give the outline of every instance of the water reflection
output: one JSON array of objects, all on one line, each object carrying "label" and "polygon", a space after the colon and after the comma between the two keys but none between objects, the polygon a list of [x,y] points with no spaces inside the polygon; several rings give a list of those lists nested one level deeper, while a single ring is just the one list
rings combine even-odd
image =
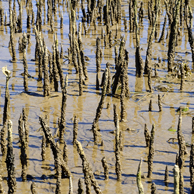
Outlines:
[{"label": "water reflection", "polygon": [[142,92],[143,88],[143,77],[139,78],[140,77],[136,77],[135,86],[135,92]]},{"label": "water reflection", "polygon": [[[173,118],[172,123],[172,128],[176,128],[176,120],[175,109],[174,108],[170,108],[170,114],[171,114]],[[171,102],[170,107],[173,107],[173,105]]]},{"label": "water reflection", "polygon": [[15,111],[15,106],[11,106],[11,107],[9,105],[9,111],[10,113],[10,108],[13,108],[12,109],[13,114]]},{"label": "water reflection", "polygon": [[149,121],[151,125],[154,124],[156,124],[156,120],[154,119],[154,115],[155,113],[149,111],[148,116],[149,114]]},{"label": "water reflection", "polygon": [[75,113],[77,112],[80,114],[77,115],[79,120],[81,121],[84,119],[82,118],[83,112],[83,102],[86,97],[84,94],[83,96],[79,96],[78,99],[77,107],[78,105],[77,110]]},{"label": "water reflection", "polygon": [[12,91],[15,91],[15,84],[13,82],[11,85]]},{"label": "water reflection", "polygon": [[194,133],[192,133],[191,138],[191,144],[193,144],[194,142]]},{"label": "water reflection", "polygon": [[58,105],[58,103],[55,103],[51,106],[54,108],[53,117],[53,128],[57,129],[58,127],[58,116],[60,112],[58,108],[59,108]]},{"label": "water reflection", "polygon": [[43,113],[43,118],[47,118],[48,121],[50,121],[50,116],[51,108],[50,101],[47,97],[46,99],[45,97],[43,105],[43,111],[42,109]]},{"label": "water reflection", "polygon": [[29,56],[31,53],[31,43],[30,41],[27,47],[27,52]]},{"label": "water reflection", "polygon": [[97,153],[98,147],[99,146],[95,145],[93,147],[92,155],[93,163],[95,164],[97,157]]},{"label": "water reflection", "polygon": [[56,27],[58,25],[57,20],[57,15],[58,14],[54,13],[54,20]]},{"label": "water reflection", "polygon": [[[1,94],[1,86],[0,89],[0,100],[1,104],[2,104],[3,104],[1,100],[2,99]],[[0,106],[0,124],[1,122],[1,117],[2,119],[1,112],[1,105]]]},{"label": "water reflection", "polygon": [[[78,84],[72,89],[76,91],[71,92],[77,95],[69,96],[68,100],[71,104],[67,105],[67,114],[68,118],[74,114],[76,114],[80,121],[87,120],[89,123],[88,118],[84,118],[86,112],[89,106],[87,103],[88,97],[86,101],[86,95],[88,94],[88,90],[83,96],[77,96],[78,92],[77,93]],[[54,98],[56,99],[44,99],[40,106],[43,107],[43,112],[44,116],[48,115],[48,119],[50,122],[49,116],[52,117],[51,120],[53,119],[53,124],[54,128],[57,128],[57,123],[60,113],[61,99]],[[93,64],[95,57],[94,53],[96,49],[95,46],[95,38],[93,35],[100,34],[100,30],[101,26],[95,30],[92,24],[89,30],[89,34],[87,36],[83,36],[86,40],[85,42],[83,41],[84,50],[86,51],[86,55],[89,55],[93,61],[89,61],[89,73],[91,69],[95,69],[95,63]],[[172,122],[174,129],[177,124],[176,119],[177,121],[177,115],[175,115],[175,111],[172,107],[171,109],[165,107],[165,111],[161,112],[162,113],[156,112],[149,112],[143,113],[150,124],[156,123],[161,130],[162,126],[161,120],[162,122],[163,116],[165,118],[170,115],[170,119],[173,118]],[[103,156],[108,154],[108,158],[112,153],[113,149],[113,145],[115,145],[114,139],[114,135],[107,134],[108,138],[112,138],[113,141],[106,141],[107,136],[103,136],[103,138],[99,138],[100,142],[103,139],[107,147],[111,146],[110,153],[106,151],[106,147],[104,151],[104,146],[95,147],[97,146],[92,147],[92,161],[97,162]],[[129,69],[130,73],[134,73],[134,70],[131,71],[130,67],[134,69],[134,63],[135,59],[134,54],[134,48],[133,48],[135,44],[134,33],[125,33],[121,30],[123,30],[123,26],[119,28],[118,37],[122,34],[124,35],[126,40],[129,39],[129,46],[132,50],[130,52],[130,65]],[[126,186],[121,184],[121,183],[111,179],[102,183],[102,187],[103,193],[110,193],[111,188],[111,184],[115,190],[116,191],[112,193],[122,193],[121,187],[124,193]],[[59,29],[59,20],[58,13],[55,16],[55,21],[58,21],[58,23],[55,23],[55,29],[58,34],[59,42],[64,42],[64,50],[69,46],[67,34],[68,29]],[[105,102],[104,109],[108,110],[103,110],[107,116],[112,120],[113,116],[113,112],[111,108],[107,108],[107,104],[109,103],[111,107],[114,102],[117,106],[117,112],[120,117],[120,103],[119,99],[114,98],[107,96]],[[127,101],[126,99],[128,117],[132,116],[134,120],[139,120],[138,112],[142,108],[135,102],[131,103],[131,100]],[[145,92],[144,85],[145,80],[145,87],[148,91],[147,78],[144,78],[136,78],[131,82],[130,80],[130,86],[135,87],[135,92]],[[146,47],[144,44],[149,36],[147,37],[148,24],[147,18],[144,18],[142,23],[140,32],[140,36],[143,42],[142,47],[143,47],[145,52]],[[75,147],[73,147],[73,157],[71,152],[70,154],[70,158],[69,162],[72,167],[74,165],[76,166],[78,165],[79,155],[78,155]],[[91,93],[89,92],[90,95],[93,95],[92,99],[93,99],[92,103],[94,104],[94,114],[100,99],[99,91],[95,94],[94,89]],[[53,158],[50,151],[50,147],[46,150],[48,162],[42,163],[42,166],[51,165],[53,164]],[[106,53],[105,60],[114,60],[112,56],[113,56],[113,49],[106,48],[103,53]],[[22,62],[19,63],[13,63],[13,77],[17,78],[16,73],[17,69],[22,70]],[[20,86],[15,82],[19,80],[14,78],[14,81],[12,80],[11,88],[14,93],[20,89]],[[180,40],[179,45],[183,45],[176,48],[180,49],[185,46],[185,51],[188,46],[188,42],[187,33],[185,39],[186,40]],[[75,78],[76,76],[76,83],[78,76],[72,75],[75,71],[73,66],[69,65],[70,78],[73,83]],[[47,45],[51,47],[53,43],[53,34],[48,34],[48,40],[45,40]],[[37,104],[34,105],[33,98],[29,97],[27,103],[25,100],[25,106],[28,110],[31,102],[32,106],[37,106]],[[29,55],[34,52],[33,48],[34,40],[34,36],[32,39],[32,45],[28,44],[28,49],[27,51]],[[64,16],[64,24],[68,20],[66,8],[64,2],[63,6]],[[37,91],[42,94],[43,92],[42,86],[42,82],[37,82]],[[128,139],[128,133],[123,132],[122,142]],[[164,60],[166,57],[166,52],[158,52],[160,53],[155,52],[154,54],[160,54]],[[127,14],[128,10],[122,8],[123,17],[128,17]],[[43,11],[44,17],[43,22],[45,23],[46,16],[45,4]],[[164,46],[158,43],[157,48],[165,50]],[[126,123],[121,124],[121,130],[126,128]],[[90,80],[90,84],[95,82],[95,78],[93,79],[91,75]],[[43,169],[43,173],[54,173],[44,169]],[[144,4],[144,9],[147,10],[147,0]],[[17,107],[15,111],[15,104],[12,110],[17,114]],[[160,30],[159,32],[160,27],[158,22],[158,37],[160,34]],[[115,32],[113,25],[113,30],[111,26],[114,38]],[[36,86],[36,81],[31,81],[32,84]],[[71,139],[71,135],[67,134],[67,138]],[[191,136],[192,140],[190,141],[194,141],[194,135]],[[170,106],[174,107],[174,102],[172,102]],[[78,175],[75,173],[74,175],[76,180]],[[162,20],[162,16],[159,16],[159,21]],[[77,8],[78,13],[80,10],[80,16],[82,11]],[[186,29],[181,29],[181,33],[186,34],[182,30]],[[92,39],[92,43],[88,43],[90,42],[89,37]],[[103,42],[101,40],[101,47],[103,46]],[[168,103],[170,96],[169,94],[167,101]],[[3,167],[6,167],[4,161],[3,163]],[[54,111],[51,114],[51,107]],[[71,164],[72,159],[75,164]],[[105,63],[105,61],[102,61],[103,66]],[[3,4],[0,0],[0,6]],[[122,158],[122,162],[124,166],[124,161]],[[60,11],[60,7],[56,10]],[[23,56],[20,54],[20,59]],[[103,119],[107,117],[106,116],[101,118]],[[86,91],[85,87],[84,85],[84,91]],[[46,30],[48,26],[45,26]],[[9,26],[8,28],[7,28],[9,33]],[[132,109],[130,107],[132,103]],[[3,176],[6,176],[5,172]],[[148,104],[146,101],[147,105],[148,110]],[[70,107],[70,113],[68,112],[69,110]],[[192,104],[190,105],[192,109]],[[71,110],[73,106],[73,111]],[[142,120],[140,122],[142,125]],[[99,154],[98,149],[100,149]],[[37,74],[34,76],[37,77]],[[138,155],[138,152],[135,154]],[[113,161],[110,162],[113,164]],[[3,31],[1,34],[5,32]],[[109,126],[111,125],[107,123]],[[127,2],[124,3],[128,4]],[[6,32],[6,26],[5,29]],[[35,119],[31,118],[33,120]],[[135,140],[135,134],[134,137]],[[21,166],[18,167],[21,168]]]},{"label": "water reflection", "polygon": [[104,143],[102,139],[100,137],[100,140],[101,144],[99,150],[100,148],[102,159],[105,155],[104,150]]},{"label": "water reflection", "polygon": [[130,48],[134,47],[134,43],[132,46],[133,40],[133,34],[131,32],[129,35],[129,46]]},{"label": "water reflection", "polygon": [[13,65],[12,76],[12,77],[16,77],[17,65],[17,63],[13,62],[12,65]]},{"label": "water reflection", "polygon": [[121,181],[116,181],[115,188],[115,193],[117,194],[124,193],[122,192],[122,188],[121,185],[122,187]]},{"label": "water reflection", "polygon": [[108,194],[109,192],[110,187],[109,186],[109,180],[105,180],[104,183],[105,181],[105,187],[103,192],[104,194]]},{"label": "water reflection", "polygon": [[68,73],[70,76],[73,72],[73,65],[69,64],[68,65]]},{"label": "water reflection", "polygon": [[161,123],[162,119],[162,114],[164,113],[160,112],[157,114],[159,114],[158,119],[158,128],[161,129],[162,127]]},{"label": "water reflection", "polygon": [[79,157],[76,146],[73,146],[73,151],[74,161],[74,165],[77,166],[78,166],[78,161]]},{"label": "water reflection", "polygon": [[148,77],[146,77],[148,76],[144,77],[145,89],[147,91],[149,91],[148,81]]},{"label": "water reflection", "polygon": [[188,35],[185,35],[185,36],[184,49],[187,50],[188,40]]},{"label": "water reflection", "polygon": [[75,95],[71,96],[73,97],[73,110],[74,108],[73,113],[75,113],[77,116],[77,96]]},{"label": "water reflection", "polygon": [[53,45],[53,38],[54,34],[52,33],[50,33],[50,28],[47,32],[48,36],[48,39],[46,40],[50,41],[48,43],[49,45]]},{"label": "water reflection", "polygon": [[106,98],[105,108],[107,109],[107,114],[109,118],[112,117],[111,112],[111,108],[110,107],[111,103],[111,99],[108,95]]},{"label": "water reflection", "polygon": [[5,33],[8,34],[7,24],[6,26],[5,24]]},{"label": "water reflection", "polygon": [[61,36],[61,40],[63,40],[64,36],[63,38],[63,28],[61,28],[60,31]]},{"label": "water reflection", "polygon": [[43,92],[43,87],[42,89],[43,85],[42,81],[37,81],[37,92]]},{"label": "water reflection", "polygon": [[45,1],[43,1],[43,10],[44,16],[43,21],[43,25],[46,25],[46,8]]}]

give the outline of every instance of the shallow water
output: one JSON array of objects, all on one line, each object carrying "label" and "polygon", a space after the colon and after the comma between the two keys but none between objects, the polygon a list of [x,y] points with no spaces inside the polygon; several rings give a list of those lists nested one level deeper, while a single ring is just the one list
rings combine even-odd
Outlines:
[{"label": "shallow water", "polygon": [[[84,177],[82,171],[81,160],[75,148],[72,144],[73,134],[73,124],[72,119],[75,114],[78,119],[78,140],[81,142],[88,160],[92,167],[103,193],[107,194],[114,193],[137,193],[136,178],[137,168],[141,157],[143,158],[142,173],[147,176],[147,162],[146,164],[148,150],[145,146],[144,131],[144,124],[146,123],[151,131],[152,124],[155,124],[155,150],[153,172],[152,179],[142,179],[145,193],[150,193],[151,181],[155,182],[157,189],[157,193],[173,193],[173,169],[178,148],[177,144],[168,144],[168,139],[177,137],[176,132],[167,131],[171,127],[177,129],[178,117],[176,110],[179,106],[185,105],[189,107],[190,114],[183,116],[182,128],[185,139],[189,144],[194,141],[191,132],[191,121],[194,114],[194,100],[193,96],[194,90],[193,74],[189,77],[185,83],[183,92],[180,92],[180,80],[169,78],[164,78],[167,74],[167,62],[168,40],[164,40],[161,44],[155,42],[153,45],[153,64],[157,62],[159,56],[162,60],[162,67],[158,69],[159,79],[153,79],[152,86],[165,85],[170,87],[172,91],[166,92],[160,92],[155,89],[151,95],[148,91],[147,78],[135,78],[135,37],[134,33],[124,32],[123,21],[122,19],[119,34],[124,35],[126,42],[126,48],[129,52],[128,76],[129,80],[130,98],[125,100],[127,114],[125,123],[120,123],[120,128],[123,132],[123,140],[124,147],[121,153],[122,173],[122,181],[117,183],[115,171],[114,136],[111,132],[115,129],[113,121],[113,104],[117,104],[118,114],[120,110],[120,100],[107,95],[99,124],[101,136],[99,141],[103,140],[104,146],[97,146],[93,144],[93,135],[91,131],[92,124],[100,98],[100,91],[96,91],[95,86],[96,77],[95,52],[96,36],[100,37],[101,27],[105,30],[105,26],[97,26],[96,32],[93,26],[87,26],[89,29],[87,35],[82,34],[83,47],[86,56],[91,57],[87,67],[88,71],[89,80],[83,90],[83,96],[78,96],[78,75],[75,74],[74,68],[66,63],[63,66],[64,75],[69,74],[69,80],[66,113],[66,131],[65,138],[68,148],[68,165],[73,175],[73,183],[74,193],[77,193],[77,185],[78,179]],[[37,64],[30,59],[34,59],[35,43],[35,35],[32,29],[30,30],[31,38],[31,44],[27,45],[27,61],[29,69],[29,74],[35,77],[35,79],[29,79],[28,82],[30,93],[24,93],[22,71],[23,73],[22,55],[18,50],[18,39],[23,35],[20,33],[15,34],[14,39],[16,47],[17,63],[10,63],[11,57],[8,46],[9,40],[9,27],[0,26],[0,35],[1,39],[0,48],[0,61],[1,67],[5,66],[13,72],[9,84],[11,108],[11,119],[13,122],[13,142],[15,158],[16,175],[17,183],[17,193],[29,193],[31,181],[23,182],[21,178],[20,150],[18,142],[18,121],[23,107],[27,110],[30,133],[29,140],[27,173],[33,176],[36,183],[38,193],[54,193],[56,180],[48,176],[55,174],[53,157],[49,148],[47,148],[46,161],[42,162],[41,155],[41,148],[42,132],[38,131],[40,126],[38,117],[48,115],[49,125],[54,135],[58,125],[58,118],[60,117],[61,99],[61,91],[55,92],[52,90],[50,98],[43,98],[43,84],[37,81]],[[190,48],[188,41],[187,30],[185,27],[181,28],[182,38],[178,43],[176,59],[182,57],[192,70],[192,62]],[[63,46],[65,52],[69,46],[68,29],[68,16],[66,7],[59,6],[58,11],[63,11],[64,19],[64,24],[62,32],[59,28],[59,17],[55,23],[55,30],[59,41]],[[144,61],[146,54],[149,24],[146,16],[143,21],[140,32],[141,53]],[[103,72],[106,62],[114,63],[114,47],[110,48],[105,48],[101,39],[101,45],[103,56],[101,67]],[[5,76],[0,71],[0,85],[1,89],[0,102],[0,123],[2,123],[5,92]],[[187,155],[184,170],[185,192],[188,193],[190,188],[189,159]],[[49,26],[45,25],[42,32],[46,45],[50,52],[53,42],[53,34],[48,34]],[[109,173],[110,177],[108,181],[104,181],[103,170],[100,160],[105,156],[109,166]],[[128,5],[127,1],[122,1],[122,17],[128,17]],[[169,168],[169,184],[167,188],[164,184],[164,172],[167,164]],[[157,97],[158,93],[162,95],[163,108],[163,112],[158,112]],[[158,34],[159,39],[162,28],[165,11],[163,6],[159,19],[160,27]],[[68,193],[69,184],[67,179],[62,179],[62,189],[63,193]],[[26,8],[23,6],[23,31],[27,32],[26,25]],[[7,171],[3,170],[3,174],[4,180],[2,185],[7,192],[7,182],[6,184]],[[0,5],[8,14],[8,2],[2,1]],[[153,111],[148,113],[148,105],[151,98],[153,105]],[[81,9],[77,9],[80,17],[77,21],[77,25],[81,20]],[[5,158],[2,158],[2,164],[4,169],[6,169]],[[144,1],[145,13],[147,16],[147,1]],[[111,27],[114,37],[115,31],[115,26]],[[36,12],[35,2],[33,2],[34,11]],[[113,67],[111,73],[113,76],[115,71]],[[47,175],[44,180],[41,175]],[[127,128],[134,129],[127,132]],[[184,54],[187,50],[190,54]],[[111,105],[107,109],[107,103]]]}]

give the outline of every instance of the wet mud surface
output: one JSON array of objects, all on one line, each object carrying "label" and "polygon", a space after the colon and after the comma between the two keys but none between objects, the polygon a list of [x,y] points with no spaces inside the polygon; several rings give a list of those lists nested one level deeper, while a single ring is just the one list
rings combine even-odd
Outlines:
[{"label": "wet mud surface", "polygon": [[[110,96],[106,96],[102,112],[98,126],[101,134],[98,145],[94,145],[93,140],[93,135],[91,131],[93,121],[100,98],[101,90],[96,91],[96,62],[95,58],[96,44],[96,38],[101,36],[101,27],[105,30],[105,26],[98,24],[96,31],[93,26],[87,23],[88,33],[86,36],[82,28],[82,37],[84,52],[90,59],[87,65],[88,75],[89,79],[83,87],[83,95],[79,96],[78,91],[79,77],[75,73],[74,67],[66,62],[64,62],[62,67],[64,75],[68,74],[66,118],[66,130],[64,138],[67,144],[68,152],[68,165],[73,177],[73,192],[77,193],[78,178],[84,179],[81,160],[77,152],[76,147],[72,145],[73,135],[73,117],[77,115],[78,123],[78,139],[81,143],[87,158],[92,167],[93,171],[102,191],[104,194],[117,193],[137,193],[136,176],[138,165],[141,157],[143,160],[141,173],[147,177],[147,159],[148,149],[146,146],[144,135],[144,126],[146,123],[150,131],[152,124],[155,124],[155,140],[154,144],[155,152],[153,164],[153,174],[151,179],[145,178],[142,179],[145,193],[150,193],[152,180],[156,185],[157,193],[173,193],[174,186],[173,173],[178,146],[177,142],[173,143],[167,141],[171,138],[177,138],[176,132],[178,121],[178,114],[176,110],[181,106],[186,106],[190,109],[187,114],[183,114],[182,130],[187,144],[194,143],[194,137],[191,132],[192,130],[192,118],[194,114],[194,79],[191,53],[186,26],[180,27],[181,37],[176,48],[175,61],[182,60],[190,67],[191,72],[190,76],[186,77],[183,91],[180,91],[180,79],[168,76],[167,63],[168,39],[160,43],[156,43],[161,33],[165,12],[165,8],[162,1],[161,11],[158,21],[158,33],[157,40],[154,39],[153,48],[152,64],[157,63],[159,56],[162,60],[158,72],[158,77],[152,79],[153,92],[149,94],[148,90],[147,77],[137,78],[135,75],[135,34],[129,32],[129,25],[127,32],[124,31],[123,20],[119,26],[119,35],[123,35],[126,42],[125,46],[129,53],[128,74],[130,94],[130,98],[125,98],[126,114],[126,122],[119,123],[122,134],[123,151],[121,151],[122,179],[120,182],[116,180],[115,167],[115,156],[114,152],[115,136],[113,132],[115,128],[113,120],[113,104],[116,104],[118,115],[120,111],[120,99]],[[41,153],[42,131],[40,130],[39,116],[48,116],[49,126],[54,136],[58,127],[58,119],[61,113],[61,102],[62,98],[61,89],[56,93],[52,87],[50,97],[43,97],[43,82],[38,81],[38,66],[36,62],[31,60],[35,58],[35,35],[32,28],[27,31],[26,26],[26,9],[24,5],[22,14],[23,22],[23,31],[27,32],[31,34],[31,43],[27,45],[27,53],[28,73],[35,78],[28,78],[28,84],[29,92],[25,93],[23,85],[23,62],[22,64],[23,55],[18,50],[18,38],[22,37],[22,33],[18,33],[14,34],[14,40],[16,47],[16,62],[10,64],[11,56],[8,46],[9,42],[9,26],[0,26],[0,67],[7,66],[8,69],[12,71],[12,77],[9,82],[10,100],[10,118],[13,123],[13,145],[15,157],[15,163],[17,187],[17,193],[30,193],[31,180],[36,183],[36,189],[38,193],[54,193],[56,186],[56,180],[53,175],[55,174],[54,161],[50,148],[46,148],[46,160],[42,162]],[[26,111],[28,116],[29,130],[29,145],[27,149],[27,155],[28,163],[27,167],[28,181],[22,183],[21,174],[20,152],[18,130],[18,121],[23,107]],[[59,42],[59,46],[63,46],[65,56],[69,45],[68,31],[69,27],[68,10],[66,5],[57,8],[57,13],[62,12],[64,18],[63,29],[59,29],[59,18],[54,23],[54,28]],[[112,48],[105,47],[101,38],[102,59],[101,66],[100,79],[108,61],[111,65],[111,76],[115,74],[114,63],[114,46],[119,45],[119,41],[114,43]],[[144,61],[146,56],[148,33],[150,29],[147,17],[147,1],[144,1],[145,18],[143,18],[143,23],[140,27],[140,46],[142,49],[141,54]],[[0,124],[2,123],[5,92],[5,75],[0,71]],[[184,179],[184,189],[187,194],[190,190],[189,155],[186,155],[185,163],[183,171]],[[51,53],[54,34],[47,33],[50,28],[48,25],[43,25],[42,34],[48,49]],[[109,167],[109,180],[104,181],[104,174],[101,159],[105,156]],[[7,175],[5,157],[1,157],[3,169],[2,175],[3,179],[3,187],[7,192],[7,183],[6,179]],[[128,1],[122,1],[122,18],[128,18]],[[68,193],[69,185],[69,179],[65,178],[62,181],[61,189],[63,193]],[[168,165],[169,173],[169,184],[165,187],[164,180],[164,176],[166,165]],[[77,20],[76,24],[80,23],[82,13],[79,5],[76,11]],[[159,113],[158,104],[158,93],[162,98],[163,111]],[[8,2],[2,1],[0,5],[8,14]],[[149,113],[148,108],[150,99],[152,98],[153,110]],[[116,26],[112,26],[113,35],[114,37]],[[33,2],[34,11],[36,12],[35,2]],[[63,144],[59,146],[63,150]],[[99,145],[102,140],[103,146]],[[194,4],[191,2],[192,8]],[[171,128],[175,130],[169,130]]]}]

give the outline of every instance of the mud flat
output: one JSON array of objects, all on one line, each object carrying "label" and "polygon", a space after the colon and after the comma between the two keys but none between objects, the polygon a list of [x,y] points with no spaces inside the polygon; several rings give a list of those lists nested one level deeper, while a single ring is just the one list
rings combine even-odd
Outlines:
[{"label": "mud flat", "polygon": [[[156,193],[173,193],[178,179],[180,192],[190,193],[193,186],[193,180],[189,171],[193,172],[192,153],[191,147],[194,142],[192,121],[194,116],[194,85],[192,48],[192,40],[187,33],[190,28],[192,34],[193,21],[189,14],[194,11],[192,1],[187,7],[184,1],[180,1],[179,9],[173,4],[166,3],[161,0],[157,6],[157,1],[125,1],[98,1],[94,4],[90,1],[67,1],[39,2],[29,0],[26,7],[26,1],[14,2],[0,1],[1,16],[0,35],[0,67],[6,67],[12,73],[8,85],[9,93],[6,93],[6,78],[5,74],[0,70],[0,117],[1,139],[1,159],[0,184],[6,193],[12,185],[14,189],[11,193],[60,193],[82,193],[81,188],[88,193],[138,193],[137,181],[145,193],[153,193],[156,186]],[[49,141],[39,119],[43,118],[53,137]],[[168,23],[173,20],[172,11],[173,7],[177,8],[178,20],[174,28]],[[170,34],[174,29],[176,33],[171,53],[169,51]],[[6,96],[9,100],[5,125],[4,120]],[[141,172],[141,180],[136,181],[138,168]],[[173,179],[178,169],[180,178]],[[16,16],[11,23],[10,19],[10,13]],[[114,2],[116,2],[117,11],[113,12]],[[8,173],[14,171],[15,179]],[[163,30],[164,37],[159,41]],[[8,158],[6,150],[13,150],[9,152]],[[9,160],[14,154],[14,160]],[[15,22],[19,20],[17,28]],[[163,25],[166,17],[166,26]],[[146,141],[144,133],[146,128]],[[12,12],[9,9],[10,3]]]}]

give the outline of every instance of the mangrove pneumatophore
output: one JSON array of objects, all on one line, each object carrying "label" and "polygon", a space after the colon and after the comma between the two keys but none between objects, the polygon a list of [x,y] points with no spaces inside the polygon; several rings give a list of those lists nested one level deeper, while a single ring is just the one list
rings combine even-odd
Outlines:
[{"label": "mangrove pneumatophore", "polygon": [[12,128],[13,124],[11,120],[8,120],[7,123],[8,134],[8,138],[7,151],[6,162],[8,177],[7,181],[8,187],[8,192],[9,194],[13,194],[16,193],[16,184],[15,169],[14,163],[15,157],[13,153],[12,136]]},{"label": "mangrove pneumatophore", "polygon": [[77,147],[77,150],[79,154],[81,159],[82,159],[82,163],[83,171],[85,179],[86,189],[86,193],[90,193],[91,192],[90,189],[90,184],[92,185],[96,193],[97,194],[102,194],[102,192],[95,177],[91,168],[89,162],[88,162],[86,157],[84,151],[80,142],[76,140],[75,143]]},{"label": "mangrove pneumatophore", "polygon": [[141,181],[141,173],[142,159],[141,159],[139,163],[137,173],[136,180],[139,193],[140,194],[144,194],[144,190],[143,185]]},{"label": "mangrove pneumatophore", "polygon": [[45,121],[45,119],[44,119],[40,117],[39,116],[40,123],[46,138],[50,144],[54,157],[55,159],[57,154],[59,159],[59,160],[63,170],[64,170],[67,176],[67,177],[71,176],[71,173],[66,163],[63,159],[62,153],[60,149],[56,146],[54,139],[51,134],[50,130]]},{"label": "mangrove pneumatophore", "polygon": [[148,161],[148,173],[147,177],[150,178],[152,177],[153,168],[153,164],[154,150],[154,142],[155,130],[155,126],[153,123],[151,133],[149,146]]},{"label": "mangrove pneumatophore", "polygon": [[2,66],[2,71],[3,73],[6,77],[6,82],[5,97],[4,107],[3,114],[3,125],[5,125],[6,121],[9,119],[10,115],[10,100],[9,85],[9,81],[11,77],[11,71],[7,69],[7,66],[3,67]]},{"label": "mangrove pneumatophore", "polygon": [[103,169],[104,167],[104,172],[105,180],[109,179],[109,168],[105,157],[103,157],[101,161],[102,163]]},{"label": "mangrove pneumatophore", "polygon": [[116,158],[115,167],[115,171],[117,176],[117,180],[120,181],[121,181],[121,175],[122,177],[121,170],[121,166],[120,151],[120,145],[121,147],[120,142],[120,134],[119,123],[118,116],[117,114],[116,126],[115,141],[115,160]]},{"label": "mangrove pneumatophore", "polygon": [[92,126],[92,130],[94,138],[94,144],[97,144],[97,139],[98,135],[97,124],[100,118],[104,103],[106,94],[107,87],[108,81],[108,69],[106,68],[105,72],[105,76],[104,83],[102,91],[101,98],[96,111],[96,115],[93,122]]}]

